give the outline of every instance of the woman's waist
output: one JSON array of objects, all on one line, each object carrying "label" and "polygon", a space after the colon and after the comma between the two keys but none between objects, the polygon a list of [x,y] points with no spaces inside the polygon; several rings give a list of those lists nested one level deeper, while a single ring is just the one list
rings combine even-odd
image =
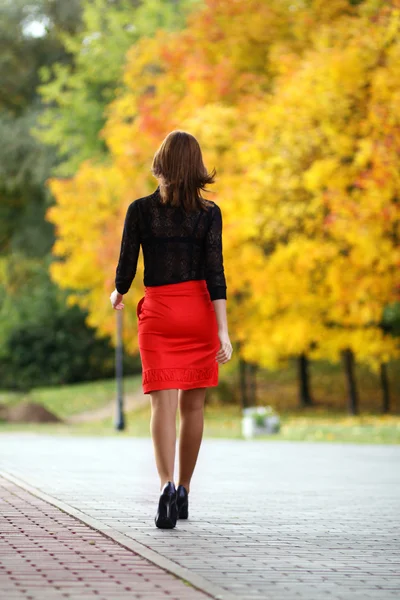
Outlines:
[{"label": "woman's waist", "polygon": [[145,295],[177,295],[188,294],[192,295],[199,294],[209,294],[206,281],[205,279],[199,279],[197,280],[190,280],[165,284],[155,285],[145,285]]}]

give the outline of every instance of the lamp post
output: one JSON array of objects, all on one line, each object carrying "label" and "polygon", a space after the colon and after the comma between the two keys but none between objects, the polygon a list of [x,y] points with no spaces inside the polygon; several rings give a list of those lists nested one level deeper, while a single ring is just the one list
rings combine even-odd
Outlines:
[{"label": "lamp post", "polygon": [[123,409],[123,338],[122,334],[123,330],[123,321],[122,310],[116,310],[117,328],[117,334],[115,360],[115,368],[117,388],[117,401],[115,425],[116,430],[125,430],[125,421]]}]

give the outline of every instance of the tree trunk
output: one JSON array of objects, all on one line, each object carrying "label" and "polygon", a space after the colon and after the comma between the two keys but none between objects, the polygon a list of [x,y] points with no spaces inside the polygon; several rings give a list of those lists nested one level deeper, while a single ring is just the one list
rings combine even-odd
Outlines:
[{"label": "tree trunk", "polygon": [[248,365],[249,369],[250,388],[249,397],[250,405],[252,406],[256,406],[257,400],[257,371],[258,367],[256,363],[252,363]]},{"label": "tree trunk", "polygon": [[240,343],[239,346],[239,378],[240,400],[242,409],[247,408],[249,404],[248,388],[247,365],[246,361],[240,356]]},{"label": "tree trunk", "polygon": [[380,368],[380,377],[382,392],[382,414],[386,414],[390,412],[390,398],[389,381],[387,371],[387,363],[381,363]]},{"label": "tree trunk", "polygon": [[358,414],[358,400],[357,387],[354,370],[354,366],[355,364],[353,351],[350,349],[345,349],[342,353],[343,362],[345,373],[347,386],[348,396],[348,413],[354,415]]},{"label": "tree trunk", "polygon": [[300,405],[301,407],[312,406],[313,404],[312,398],[310,392],[309,362],[309,361],[305,353],[304,353],[299,356],[298,361],[298,373],[299,395]]}]

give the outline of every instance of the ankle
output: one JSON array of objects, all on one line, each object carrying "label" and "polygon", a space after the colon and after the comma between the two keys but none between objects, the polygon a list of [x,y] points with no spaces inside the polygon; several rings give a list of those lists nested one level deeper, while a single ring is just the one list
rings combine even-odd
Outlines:
[{"label": "ankle", "polygon": [[189,495],[190,487],[190,483],[182,482],[179,481],[177,487],[180,485],[182,485],[186,490]]},{"label": "ankle", "polygon": [[160,492],[161,492],[163,488],[168,482],[172,482],[174,485],[174,481],[173,478],[167,478],[169,479],[164,479],[160,480]]}]

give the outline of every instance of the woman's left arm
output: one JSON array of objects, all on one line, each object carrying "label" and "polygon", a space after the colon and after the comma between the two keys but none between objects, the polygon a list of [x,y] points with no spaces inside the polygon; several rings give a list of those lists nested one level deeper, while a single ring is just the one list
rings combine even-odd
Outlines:
[{"label": "woman's left arm", "polygon": [[119,259],[116,271],[115,284],[115,288],[110,297],[111,302],[114,309],[121,309],[125,306],[122,302],[123,297],[129,290],[136,274],[138,258],[140,249],[140,240],[139,217],[138,204],[135,200],[129,206],[126,214],[123,231]]}]

